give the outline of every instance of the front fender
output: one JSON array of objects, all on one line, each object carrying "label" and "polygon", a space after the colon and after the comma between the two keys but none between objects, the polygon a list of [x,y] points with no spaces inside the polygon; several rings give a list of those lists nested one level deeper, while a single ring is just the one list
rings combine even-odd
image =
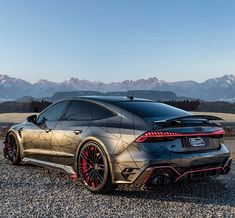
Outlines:
[{"label": "front fender", "polygon": [[20,125],[15,125],[11,127],[10,128],[7,133],[5,137],[5,141],[7,141],[7,136],[8,138],[9,133],[13,133],[18,141],[20,149],[20,155],[21,161],[24,157],[23,141],[23,137],[21,135],[22,130],[23,132],[24,124],[18,124]]}]

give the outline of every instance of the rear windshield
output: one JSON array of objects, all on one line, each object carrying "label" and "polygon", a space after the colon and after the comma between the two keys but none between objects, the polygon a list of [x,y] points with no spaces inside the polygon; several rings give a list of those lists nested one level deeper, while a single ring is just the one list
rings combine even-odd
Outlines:
[{"label": "rear windshield", "polygon": [[115,104],[124,109],[128,110],[128,111],[140,116],[144,118],[151,118],[157,120],[168,119],[178,117],[187,116],[192,114],[190,113],[185,111],[168,105],[162,103],[152,102],[140,102],[131,101],[127,102],[116,102]]}]

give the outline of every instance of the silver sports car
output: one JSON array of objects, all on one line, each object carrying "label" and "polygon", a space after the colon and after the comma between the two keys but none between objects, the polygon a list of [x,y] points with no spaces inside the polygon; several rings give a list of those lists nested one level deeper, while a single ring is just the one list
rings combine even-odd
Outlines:
[{"label": "silver sports car", "polygon": [[66,99],[57,102],[45,109],[41,114],[28,117],[27,122],[11,127],[5,140],[4,154],[11,164],[17,164],[23,162],[65,171],[74,178],[78,177],[87,189],[94,193],[103,193],[111,191],[119,184],[129,184],[155,186],[176,182],[182,179],[226,174],[230,171],[231,160],[230,153],[224,144],[222,138],[225,132],[217,122],[220,118],[211,116],[195,116],[190,113],[164,104],[144,99],[129,97],[99,97],[92,96]]}]

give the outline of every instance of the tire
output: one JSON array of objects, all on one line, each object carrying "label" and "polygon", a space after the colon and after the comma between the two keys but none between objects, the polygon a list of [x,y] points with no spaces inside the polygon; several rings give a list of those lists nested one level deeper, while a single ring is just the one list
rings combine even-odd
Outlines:
[{"label": "tire", "polygon": [[20,151],[19,142],[16,136],[13,132],[9,132],[6,138],[6,142],[5,147],[6,148],[7,160],[8,160],[10,164],[14,165],[18,165],[21,161],[20,155]]},{"label": "tire", "polygon": [[83,184],[89,191],[93,193],[97,193],[101,194],[106,193],[113,191],[116,187],[116,184],[113,184],[112,181],[111,175],[108,162],[107,157],[103,149],[98,143],[92,141],[88,141],[90,142],[85,143],[81,149],[78,156],[78,167],[79,177],[80,177]]}]

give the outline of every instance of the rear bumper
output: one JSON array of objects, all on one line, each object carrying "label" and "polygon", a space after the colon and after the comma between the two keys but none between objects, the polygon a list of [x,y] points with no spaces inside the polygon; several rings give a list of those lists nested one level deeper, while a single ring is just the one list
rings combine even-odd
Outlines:
[{"label": "rear bumper", "polygon": [[182,169],[180,171],[171,166],[155,166],[147,168],[145,171],[141,176],[136,182],[138,183],[138,180],[142,185],[146,185],[151,184],[151,180],[156,176],[158,175],[167,176],[170,178],[171,182],[177,182],[183,179],[190,178],[190,179],[195,178],[202,178],[208,176],[220,175],[224,175],[228,173],[230,170],[231,165],[232,161],[232,158],[228,158],[222,166],[213,167],[207,166],[207,167],[191,169],[192,170]]},{"label": "rear bumper", "polygon": [[[158,156],[153,156],[153,154],[147,154],[145,161],[145,166],[138,169],[132,171],[128,178],[129,181],[137,185],[145,185],[149,183],[154,176],[159,175],[165,175],[169,176],[172,182],[176,182],[186,178],[197,178],[216,175],[226,175],[229,171],[232,160],[229,151],[223,143],[219,149],[205,152],[183,153],[165,152]],[[135,164],[141,163],[135,158]]]}]

